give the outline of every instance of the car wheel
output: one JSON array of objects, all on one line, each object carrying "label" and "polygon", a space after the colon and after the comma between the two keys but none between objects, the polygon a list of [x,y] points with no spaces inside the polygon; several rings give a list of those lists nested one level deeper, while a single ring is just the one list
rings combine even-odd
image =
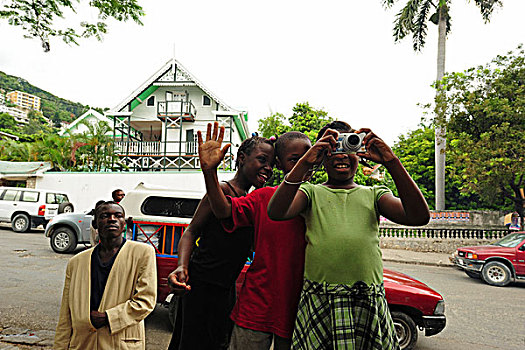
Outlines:
[{"label": "car wheel", "polygon": [[30,219],[28,215],[21,213],[16,215],[13,219],[11,224],[13,231],[18,232],[26,232],[29,230],[30,226]]},{"label": "car wheel", "polygon": [[70,213],[74,211],[74,208],[72,203],[68,202],[64,202],[59,204],[58,211],[59,214],[64,213]]},{"label": "car wheel", "polygon": [[409,350],[413,349],[417,341],[418,337],[417,327],[415,323],[412,318],[408,315],[402,312],[396,311],[391,312],[396,334],[401,350]]},{"label": "car wheel", "polygon": [[66,253],[74,251],[77,245],[77,241],[75,233],[70,228],[66,227],[59,227],[52,233],[50,243],[53,250],[58,253]]},{"label": "car wheel", "polygon": [[481,278],[480,273],[468,271],[465,271],[465,272],[470,278],[479,279]]},{"label": "car wheel", "polygon": [[508,267],[500,262],[495,261],[487,263],[483,268],[482,273],[483,280],[490,285],[499,286],[503,287],[509,284],[511,280],[511,273]]}]

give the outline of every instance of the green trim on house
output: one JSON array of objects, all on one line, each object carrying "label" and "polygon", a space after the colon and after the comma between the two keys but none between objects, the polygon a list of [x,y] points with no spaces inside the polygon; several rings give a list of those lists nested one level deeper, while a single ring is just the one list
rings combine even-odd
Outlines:
[{"label": "green trim on house", "polygon": [[154,92],[159,88],[156,86],[151,85],[134,99],[133,100],[130,107],[131,111],[139,105],[144,101]]},{"label": "green trim on house", "polygon": [[242,141],[244,141],[247,137],[247,136],[243,127],[242,121],[240,119],[239,115],[234,115],[233,118],[235,124],[238,130],[241,140]]}]

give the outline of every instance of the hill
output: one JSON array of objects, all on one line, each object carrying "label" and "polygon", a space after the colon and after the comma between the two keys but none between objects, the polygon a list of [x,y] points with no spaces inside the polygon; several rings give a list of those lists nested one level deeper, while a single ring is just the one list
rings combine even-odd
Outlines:
[{"label": "hill", "polygon": [[[59,125],[61,121],[71,122],[88,110],[90,107],[77,102],[73,102],[56,96],[31,84],[24,79],[16,76],[9,75],[0,71],[0,88],[7,92],[16,90],[32,94],[41,98],[41,110],[44,116],[52,120],[57,125]],[[103,113],[103,109],[99,108],[93,108],[102,113]]]}]

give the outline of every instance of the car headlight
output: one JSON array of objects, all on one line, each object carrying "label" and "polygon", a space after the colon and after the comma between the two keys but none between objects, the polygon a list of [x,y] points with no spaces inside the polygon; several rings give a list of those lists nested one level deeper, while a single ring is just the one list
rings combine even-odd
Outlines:
[{"label": "car headlight", "polygon": [[439,300],[437,304],[434,311],[434,315],[444,315],[445,313],[445,304],[444,300]]},{"label": "car headlight", "polygon": [[471,259],[477,259],[478,257],[476,253],[467,253],[466,256],[466,258]]}]

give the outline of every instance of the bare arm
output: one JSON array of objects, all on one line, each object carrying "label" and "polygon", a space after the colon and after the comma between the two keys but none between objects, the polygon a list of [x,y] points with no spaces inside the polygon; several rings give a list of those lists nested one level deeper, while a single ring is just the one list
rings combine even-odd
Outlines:
[{"label": "bare arm", "polygon": [[200,164],[203,171],[209,203],[213,214],[219,219],[225,219],[231,217],[231,204],[227,199],[222,190],[218,181],[217,172],[217,168],[225,156],[226,152],[230,145],[228,144],[221,149],[224,133],[224,127],[221,126],[219,130],[217,121],[213,127],[213,135],[211,132],[211,126],[210,122],[207,129],[206,142],[203,144],[202,134],[198,130],[199,154]]},{"label": "bare arm", "polygon": [[271,199],[268,206],[268,214],[270,219],[278,221],[281,220],[287,220],[297,216],[307,207],[308,202],[307,197],[302,191],[298,191],[300,184],[303,180],[310,172],[313,166],[321,162],[326,152],[330,153],[336,142],[336,138],[338,134],[335,130],[328,129],[322,137],[307,151],[290,172],[284,178],[288,181],[283,181],[274,194]]},{"label": "bare arm", "polygon": [[368,129],[361,129],[356,132],[366,132],[367,134],[363,141],[366,148],[366,153],[358,153],[358,155],[375,162],[383,164],[391,175],[398,191],[399,198],[389,194],[383,195],[378,202],[379,210],[381,215],[394,222],[401,224],[415,226],[423,225],[427,224],[430,219],[430,215],[427,203],[417,185],[410,176],[399,160],[388,145]]}]

